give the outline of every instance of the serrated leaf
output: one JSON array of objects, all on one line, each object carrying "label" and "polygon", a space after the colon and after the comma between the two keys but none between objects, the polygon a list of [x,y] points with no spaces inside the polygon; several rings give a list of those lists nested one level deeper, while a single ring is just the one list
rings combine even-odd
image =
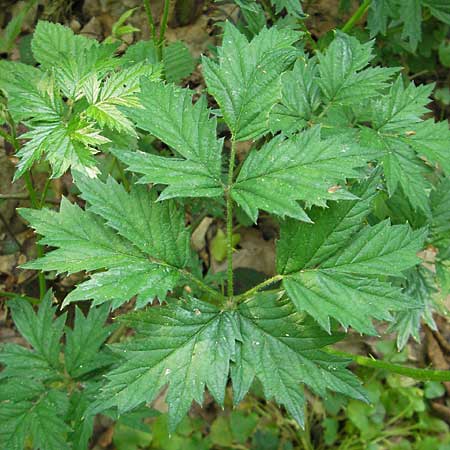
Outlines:
[{"label": "serrated leaf", "polygon": [[285,300],[279,300],[279,295],[269,292],[260,294],[239,306],[237,318],[240,332],[238,339],[236,358],[231,370],[235,405],[241,401],[256,377],[262,384],[266,398],[272,398],[287,408],[288,412],[302,425],[304,421],[304,397],[301,385],[305,384],[318,394],[324,396],[328,390],[339,392],[352,397],[364,400],[366,396],[355,376],[345,369],[346,362],[320,350],[325,346],[339,340],[339,335],[330,336],[325,333],[311,320],[296,312],[290,303]]},{"label": "serrated leaf", "polygon": [[103,75],[117,65],[119,61],[114,54],[119,45],[118,43],[105,43],[99,44],[96,40],[79,35],[75,35],[70,28],[54,23],[39,21],[34,32],[31,45],[34,57],[40,64],[42,69],[54,73],[59,85],[65,96],[73,100],[78,99],[83,85],[91,74]]},{"label": "serrated leaf", "polygon": [[82,270],[91,271],[107,269],[93,274],[89,280],[81,284],[66,298],[65,303],[94,297],[97,304],[110,300],[115,300],[114,305],[118,306],[133,296],[138,295],[138,306],[143,306],[157,295],[163,300],[167,290],[171,289],[179,280],[180,274],[189,261],[189,234],[184,227],[184,216],[172,202],[157,203],[153,192],[149,192],[145,187],[135,187],[130,193],[111,179],[105,184],[97,179],[90,180],[79,175],[78,182],[84,196],[91,204],[90,211],[85,211],[63,199],[59,213],[48,210],[21,210],[21,214],[25,217],[43,238],[41,243],[58,248],[41,258],[26,264],[28,268],[74,273]]},{"label": "serrated leaf", "polygon": [[[70,450],[66,437],[70,430],[61,417],[67,408],[67,397],[62,393],[55,390],[45,390],[43,386],[38,390],[31,386],[28,395],[23,395],[21,400],[11,402],[9,399],[0,402],[0,450],[23,450],[25,446],[25,440],[30,437],[33,443],[33,448],[41,450]],[[18,386],[9,385],[9,392]]]},{"label": "serrated leaf", "polygon": [[431,184],[424,176],[428,172],[426,167],[420,162],[413,151],[396,140],[387,138],[384,142],[387,148],[387,154],[382,160],[384,170],[387,182],[388,191],[391,196],[397,189],[399,185],[414,208],[422,210],[425,214],[430,215],[430,209],[428,196],[431,188]]},{"label": "serrated leaf", "polygon": [[116,156],[129,165],[131,170],[144,175],[139,181],[143,183],[160,183],[169,185],[162,193],[161,199],[183,196],[199,196],[214,197],[223,194],[223,186],[221,176],[221,155],[223,140],[216,137],[216,118],[211,118],[204,96],[192,106],[192,91],[179,88],[171,84],[163,84],[144,80],[141,86],[141,91],[138,96],[143,108],[130,110],[128,114],[136,123],[138,127],[150,132],[169,146],[182,158],[169,158],[138,152],[129,152],[121,151],[113,152]]},{"label": "serrated leaf", "polygon": [[249,43],[244,35],[240,34],[234,26],[226,21],[222,46],[218,48],[219,56],[218,63],[208,58],[202,58],[204,75],[209,93],[214,96],[221,108],[225,120],[235,139],[241,141],[258,138],[265,134],[269,131],[267,123],[270,110],[280,97],[280,74],[286,70],[293,61],[296,52],[292,45],[298,38],[297,34],[290,30],[280,30],[276,28],[264,29]]},{"label": "serrated leaf", "polygon": [[97,133],[98,132],[76,118],[76,117],[68,123],[58,122],[37,126],[20,136],[22,139],[30,139],[20,149],[16,154],[20,159],[14,179],[21,177],[26,171],[30,169],[34,162],[38,160],[45,155],[46,159],[50,162],[52,169],[52,178],[56,178],[61,176],[71,167],[94,175],[98,171],[95,167],[96,163],[94,155],[98,150],[93,146],[103,144],[110,141]]},{"label": "serrated leaf", "polygon": [[176,41],[171,43],[163,48],[163,61],[165,78],[168,82],[179,83],[184,78],[188,77],[193,71],[195,67],[195,61],[186,45],[180,41]]},{"label": "serrated leaf", "polygon": [[446,24],[450,24],[450,4],[445,0],[422,0],[422,4],[430,9],[431,14],[438,19]]},{"label": "serrated leaf", "polygon": [[433,89],[433,84],[416,86],[411,82],[405,88],[402,78],[398,77],[391,87],[388,94],[372,101],[371,105],[373,125],[376,130],[383,132],[391,132],[401,130],[408,130],[413,124],[421,121],[421,117],[429,110],[425,107],[430,101],[429,97]]},{"label": "serrated leaf", "polygon": [[404,24],[402,32],[402,38],[407,38],[410,44],[413,51],[415,51],[419,42],[421,41],[421,35],[422,13],[421,0],[405,0],[402,6],[402,11],[401,16]]},{"label": "serrated leaf", "polygon": [[[291,273],[306,268],[312,268],[323,262],[348,243],[362,226],[364,220],[370,212],[370,208],[376,193],[376,186],[379,181],[379,172],[375,172],[371,177],[353,188],[351,192],[359,199],[333,203],[329,208],[312,208],[310,216],[314,223],[310,224],[288,219],[281,224],[280,239],[277,243],[277,273]],[[302,242],[302,246],[292,245],[292,242]]]},{"label": "serrated leaf", "polygon": [[[47,362],[48,369],[57,370],[60,366],[59,356],[60,350],[60,342],[65,322],[65,313],[54,320],[54,316],[56,308],[52,306],[52,292],[48,291],[41,303],[39,310],[36,314],[31,305],[22,299],[13,300],[7,303],[12,312],[12,317],[17,328],[21,334],[28,342],[32,347],[36,356]],[[20,362],[20,360],[10,360],[13,370],[15,362]],[[19,353],[16,348],[16,356]],[[26,354],[22,351],[22,355]]]},{"label": "serrated leaf", "polygon": [[301,19],[305,17],[300,0],[270,0],[272,5],[274,5],[276,14],[279,14],[285,8],[287,13]]},{"label": "serrated leaf", "polygon": [[104,398],[106,403],[117,404],[120,413],[129,410],[144,402],[151,402],[165,385],[169,385],[166,400],[169,406],[169,426],[173,430],[189,409],[193,400],[201,404],[206,386],[219,404],[223,404],[229,369],[229,362],[234,353],[234,327],[231,313],[222,312],[215,307],[195,299],[190,299],[185,302],[175,304],[171,303],[167,306],[150,308],[142,313],[137,313],[125,318],[125,322],[137,330],[138,336],[131,342],[113,347],[124,359],[120,366],[107,375],[109,381],[105,388]]},{"label": "serrated leaf", "polygon": [[4,91],[8,99],[8,110],[12,116],[16,121],[57,122],[64,113],[65,107],[62,101],[55,93],[56,89],[53,78],[47,76],[37,69],[29,65],[18,62],[4,61],[0,61],[0,89]]},{"label": "serrated leaf", "polygon": [[433,318],[433,301],[432,297],[436,290],[433,286],[431,272],[423,267],[419,266],[406,272],[406,294],[415,300],[416,307],[397,313],[393,322],[388,331],[395,331],[397,334],[397,349],[402,350],[411,336],[418,342],[420,342],[420,326],[422,318],[432,330],[437,328]]},{"label": "serrated leaf", "polygon": [[367,67],[373,57],[372,53],[373,41],[362,44],[355,38],[338,31],[336,36],[324,54],[318,53],[317,57],[319,62],[318,68],[320,76],[317,80],[327,104],[339,104],[350,105],[359,102],[361,98],[369,98],[377,95],[388,86],[387,81],[398,69],[393,68]]},{"label": "serrated leaf", "polygon": [[422,122],[417,124],[414,128],[414,133],[405,136],[404,141],[410,145],[418,154],[425,157],[432,163],[438,163],[447,174],[450,174],[450,131],[447,121],[435,122],[431,119]]},{"label": "serrated leaf", "polygon": [[86,115],[97,122],[100,127],[105,127],[137,137],[133,124],[121,111],[118,107],[124,107],[137,108],[140,106],[136,95],[139,91],[139,84],[141,77],[148,77],[153,80],[158,79],[160,72],[152,65],[139,63],[111,74],[100,86],[96,76],[83,86],[83,90],[90,105],[85,111]]},{"label": "serrated leaf", "polygon": [[[282,231],[282,239],[278,245],[280,252],[279,265],[287,272],[282,284],[298,310],[305,311],[317,320],[324,329],[330,332],[330,316],[336,319],[346,328],[350,326],[363,333],[377,334],[370,319],[391,320],[390,311],[405,310],[414,305],[410,305],[399,289],[384,280],[383,276],[402,276],[402,271],[414,266],[420,261],[416,254],[422,247],[425,232],[413,232],[405,225],[391,226],[386,222],[370,227],[364,228],[355,235],[364,214],[357,206],[348,210],[347,214],[323,213],[313,226],[302,225],[303,233],[296,233],[293,223],[288,224],[287,233]],[[300,250],[288,250],[300,246],[299,242],[307,242],[305,253]],[[333,236],[329,220],[336,224],[336,236]]]},{"label": "serrated leaf", "polygon": [[287,216],[306,221],[311,221],[297,201],[302,199],[310,204],[326,206],[326,200],[353,199],[354,196],[341,187],[347,177],[359,177],[358,172],[354,168],[364,166],[368,157],[367,153],[357,145],[349,142],[344,135],[325,140],[321,140],[319,126],[285,140],[282,136],[273,138],[259,150],[254,150],[249,154],[242,167],[231,192],[233,198],[256,223],[259,208],[281,216]]},{"label": "serrated leaf", "polygon": [[270,112],[270,126],[272,133],[281,130],[287,135],[302,129],[312,117],[313,113],[317,110],[321,103],[319,88],[316,81],[317,70],[317,66],[314,60],[300,60],[296,61],[293,70],[284,73],[281,78],[282,87],[281,92],[281,102],[275,105]]},{"label": "serrated leaf", "polygon": [[84,315],[78,307],[75,311],[75,320],[73,329],[66,330],[65,337],[65,348],[64,357],[65,367],[67,371],[72,378],[78,378],[104,365],[104,361],[99,356],[99,351],[104,342],[111,332],[111,327],[104,326],[109,313],[109,306],[103,306],[98,308],[91,307],[87,316]]}]

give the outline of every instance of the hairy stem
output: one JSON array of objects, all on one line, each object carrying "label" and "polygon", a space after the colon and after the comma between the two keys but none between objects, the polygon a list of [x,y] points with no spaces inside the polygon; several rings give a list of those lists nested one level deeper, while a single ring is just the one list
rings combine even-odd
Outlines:
[{"label": "hairy stem", "polygon": [[226,232],[227,254],[227,293],[230,301],[234,293],[233,278],[233,268],[232,264],[233,252],[233,201],[231,195],[231,189],[233,182],[233,176],[236,153],[236,144],[233,136],[231,143],[231,151],[229,163],[226,193]]},{"label": "hairy stem", "polygon": [[285,276],[280,274],[272,277],[266,280],[254,287],[250,289],[244,293],[240,295],[235,298],[237,303],[240,303],[250,298],[264,288],[276,283],[276,282],[281,281],[284,277]]},{"label": "hairy stem", "polygon": [[341,29],[343,32],[347,33],[352,30],[355,25],[363,16],[367,11],[371,4],[371,0],[365,0],[350,18]]},{"label": "hairy stem", "polygon": [[357,355],[351,353],[343,352],[334,349],[328,348],[326,349],[329,353],[352,359],[357,364],[362,366],[385,370],[418,380],[425,381],[450,381],[450,371],[446,370],[436,370],[412,368],[401,365],[391,363],[381,360],[377,360],[373,358]]},{"label": "hairy stem", "polygon": [[152,38],[153,42],[157,47],[157,43],[156,30],[155,25],[151,9],[149,0],[144,0],[144,5],[146,13],[150,31]]},{"label": "hairy stem", "polygon": [[184,270],[179,270],[183,275],[195,284],[197,285],[197,287],[206,293],[211,297],[206,301],[213,304],[222,303],[224,300],[223,295],[218,291],[212,288],[204,283],[194,275],[189,272],[190,271]]}]

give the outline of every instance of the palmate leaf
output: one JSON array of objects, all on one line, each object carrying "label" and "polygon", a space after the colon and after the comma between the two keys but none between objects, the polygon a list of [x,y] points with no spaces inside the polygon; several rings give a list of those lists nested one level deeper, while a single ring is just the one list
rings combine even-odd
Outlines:
[{"label": "palmate leaf", "polygon": [[164,84],[143,80],[138,98],[143,108],[128,109],[128,116],[135,121],[138,127],[150,132],[169,146],[182,158],[168,158],[141,152],[115,151],[115,155],[128,165],[130,170],[144,175],[139,181],[143,183],[159,183],[168,185],[159,198],[164,199],[174,197],[197,197],[201,196],[212,197],[222,195],[223,189],[221,170],[221,155],[223,140],[216,137],[216,119],[210,117],[205,96],[192,105],[192,91],[179,88],[171,84]]},{"label": "palmate leaf", "polygon": [[294,61],[297,52],[292,45],[298,38],[298,33],[286,29],[280,30],[276,28],[264,29],[249,43],[246,37],[240,33],[234,26],[226,21],[222,46],[218,48],[219,54],[218,62],[208,58],[202,58],[203,69],[208,91],[217,100],[227,124],[236,140],[241,141],[258,138],[267,133],[269,129],[267,124],[269,112],[280,96],[280,76]]},{"label": "palmate leaf", "polygon": [[355,197],[339,185],[348,177],[358,177],[359,173],[354,168],[364,166],[369,157],[369,153],[344,135],[324,140],[320,136],[320,128],[316,127],[287,139],[280,136],[273,139],[259,150],[254,150],[248,155],[232,188],[232,197],[256,223],[259,208],[281,216],[287,216],[306,221],[311,221],[297,201],[302,199],[310,204],[326,206],[326,200],[351,199]]},{"label": "palmate leaf", "polygon": [[336,319],[346,328],[350,326],[363,333],[376,334],[371,318],[386,320],[393,319],[389,311],[397,311],[416,307],[415,303],[407,299],[400,290],[386,281],[385,276],[402,276],[403,271],[414,266],[420,261],[416,254],[422,247],[425,231],[411,231],[407,225],[390,226],[387,222],[382,222],[372,227],[366,227],[358,231],[365,216],[370,212],[369,205],[373,195],[373,182],[360,186],[357,191],[361,197],[361,201],[339,203],[322,212],[316,212],[313,216],[314,224],[299,224],[290,219],[282,224],[280,240],[277,245],[277,270],[284,275],[283,283],[288,295],[299,310],[308,312],[326,330],[330,333],[330,316]]},{"label": "palmate leaf", "polygon": [[58,248],[40,259],[27,263],[25,267],[35,269],[72,273],[84,270],[88,271],[107,270],[92,274],[91,279],[81,284],[67,296],[64,303],[91,298],[98,304],[113,299],[115,308],[135,295],[138,295],[138,305],[142,306],[157,296],[163,301],[167,291],[176,285],[184,268],[190,259],[189,234],[184,225],[184,214],[171,202],[157,203],[154,192],[150,192],[144,187],[134,187],[130,193],[111,179],[105,184],[97,179],[80,178],[78,183],[82,193],[90,202],[90,211],[85,211],[63,199],[59,213],[47,209],[39,210],[23,209],[21,213],[43,238],[41,243]]},{"label": "palmate leaf", "polygon": [[235,401],[239,402],[245,395],[255,377],[262,382],[266,395],[284,405],[297,420],[302,424],[304,400],[300,383],[306,384],[319,394],[325,395],[328,388],[361,399],[365,398],[357,379],[344,368],[346,361],[334,358],[319,349],[338,340],[337,336],[332,337],[321,331],[314,323],[295,312],[288,302],[277,302],[279,294],[264,293],[244,303],[235,311],[224,311],[193,298],[166,306],[156,307],[125,317],[125,322],[137,330],[137,337],[130,342],[112,347],[122,356],[123,361],[118,368],[109,373],[102,401],[95,408],[102,408],[117,405],[121,413],[145,402],[151,402],[165,385],[169,385],[167,397],[170,427],[174,429],[191,405],[192,399],[201,404],[206,386],[217,401],[223,404],[228,375],[231,368]]}]

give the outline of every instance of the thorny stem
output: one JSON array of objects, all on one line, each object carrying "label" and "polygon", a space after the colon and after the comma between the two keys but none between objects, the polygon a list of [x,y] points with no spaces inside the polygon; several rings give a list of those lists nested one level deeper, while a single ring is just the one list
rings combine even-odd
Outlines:
[{"label": "thorny stem", "polygon": [[150,5],[150,1],[148,0],[144,0],[144,5],[147,16],[147,18],[152,39],[156,47],[157,43],[156,30],[154,21]]},{"label": "thorny stem", "polygon": [[330,348],[325,349],[330,353],[339,356],[352,359],[356,364],[367,367],[371,367],[377,369],[383,369],[392,373],[396,373],[416,380],[427,381],[450,381],[450,371],[446,370],[440,370],[422,369],[407,367],[400,365],[390,363],[385,361],[345,352],[343,352]]},{"label": "thorny stem", "polygon": [[236,152],[236,144],[233,136],[231,143],[231,151],[229,163],[226,193],[226,232],[227,254],[227,292],[230,302],[234,294],[233,281],[233,267],[232,263],[233,253],[233,201],[231,195],[231,189],[233,182],[233,177]]},{"label": "thorny stem", "polygon": [[352,30],[355,25],[363,16],[367,11],[371,4],[371,0],[365,0],[350,18],[341,29],[343,32],[347,33]]}]

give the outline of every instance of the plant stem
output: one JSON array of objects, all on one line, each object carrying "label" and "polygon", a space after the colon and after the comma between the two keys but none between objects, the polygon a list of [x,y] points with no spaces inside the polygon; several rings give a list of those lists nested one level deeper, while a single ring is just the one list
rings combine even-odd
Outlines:
[{"label": "plant stem", "polygon": [[282,280],[285,276],[280,274],[272,277],[266,280],[254,287],[242,294],[236,297],[235,296],[236,303],[240,303],[250,298],[260,291],[261,290],[277,282]]},{"label": "plant stem", "polygon": [[162,58],[162,51],[164,42],[168,19],[170,6],[170,0],[165,0],[164,3],[164,7],[163,14],[160,26],[160,30],[158,44],[158,57],[161,62]]},{"label": "plant stem", "polygon": [[212,288],[204,283],[195,276],[188,271],[186,270],[180,270],[183,275],[195,284],[202,290],[206,293],[207,293],[212,297],[208,300],[204,300],[209,302],[210,303],[217,304],[219,300],[222,303],[224,299],[222,294],[218,291]]},{"label": "plant stem", "polygon": [[371,0],[365,0],[350,18],[341,29],[343,32],[348,33],[363,16],[367,11],[371,4]]},{"label": "plant stem", "polygon": [[[41,203],[38,201],[36,192],[33,186],[29,170],[24,175],[24,180],[28,191],[31,204],[33,208],[37,209],[41,209],[42,207]],[[43,299],[46,293],[46,283],[44,274],[40,271],[38,274],[39,291],[41,300]],[[40,258],[44,256],[44,251],[42,246],[38,243],[36,243],[36,248],[37,256]]]},{"label": "plant stem", "polygon": [[231,151],[229,163],[227,185],[226,192],[226,231],[227,253],[227,292],[230,302],[234,294],[233,279],[233,266],[232,264],[233,252],[233,201],[231,195],[231,189],[233,182],[233,176],[236,153],[236,146],[234,136],[231,141]]},{"label": "plant stem", "polygon": [[42,209],[45,203],[46,198],[48,190],[50,185],[51,179],[49,178],[47,178],[43,191],[42,191],[40,200],[39,205],[39,209]]},{"label": "plant stem", "polygon": [[152,38],[153,42],[157,47],[157,43],[156,30],[155,25],[151,9],[149,0],[144,0],[144,5],[147,16],[150,31]]},{"label": "plant stem", "polygon": [[436,370],[412,368],[387,362],[385,361],[345,352],[343,352],[329,348],[325,349],[330,353],[339,356],[352,359],[356,364],[363,366],[386,370],[390,372],[395,373],[411,378],[422,381],[450,381],[450,370]]},{"label": "plant stem", "polygon": [[12,293],[13,292],[0,291],[0,297],[11,298],[13,299],[19,297],[24,299],[32,304],[39,304],[41,300],[36,298],[20,294]]}]

